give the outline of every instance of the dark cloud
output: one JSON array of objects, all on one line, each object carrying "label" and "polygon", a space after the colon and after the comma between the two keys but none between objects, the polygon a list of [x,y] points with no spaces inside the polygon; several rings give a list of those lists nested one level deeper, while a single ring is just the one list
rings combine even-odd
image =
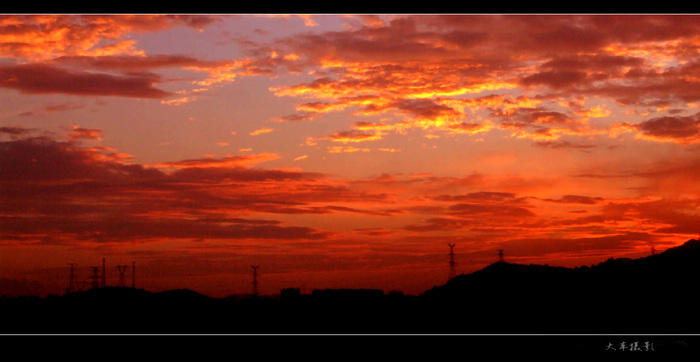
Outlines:
[{"label": "dark cloud", "polygon": [[518,218],[535,216],[535,214],[529,210],[523,207],[511,205],[476,204],[474,203],[459,203],[461,204],[456,204],[449,207],[449,213],[454,215],[467,216],[479,216],[502,217],[513,217]]},{"label": "dark cloud", "polygon": [[39,64],[29,64],[14,66],[0,66],[0,87],[12,89],[29,94],[50,94],[55,93],[86,96],[113,96],[143,98],[164,98],[172,94],[153,87],[159,80],[158,76],[146,73],[118,76],[104,73],[100,74],[68,71],[57,67]]},{"label": "dark cloud", "polygon": [[491,202],[495,202],[512,201],[516,200],[516,196],[514,193],[500,192],[489,192],[484,191],[480,192],[476,192],[463,195],[442,195],[435,198],[435,200],[444,201],[470,201]]},{"label": "dark cloud", "polygon": [[28,134],[33,132],[35,130],[33,129],[29,129],[18,126],[4,126],[0,127],[0,133],[5,134],[12,136],[20,136]]},{"label": "dark cloud", "polygon": [[661,140],[673,140],[681,142],[695,140],[700,136],[700,114],[686,117],[666,117],[654,118],[640,123],[635,127],[640,131],[642,135]]},{"label": "dark cloud", "polygon": [[263,153],[258,155],[226,156],[219,158],[208,158],[190,159],[159,164],[157,166],[165,167],[184,168],[205,168],[228,167],[234,167],[247,164],[263,162],[269,160],[279,158],[279,155]]},{"label": "dark cloud", "polygon": [[229,181],[247,182],[264,181],[306,180],[314,180],[322,177],[320,173],[275,170],[242,167],[240,166],[230,165],[225,167],[188,167],[177,170],[170,174],[170,179],[178,181],[206,181],[210,182]]},{"label": "dark cloud", "polygon": [[54,215],[36,217],[2,217],[1,221],[4,226],[3,237],[11,240],[15,234],[20,236],[44,233],[77,240],[100,242],[127,242],[135,240],[164,239],[194,239],[198,240],[217,239],[283,239],[287,240],[306,239],[320,239],[327,238],[330,234],[317,231],[311,228],[305,227],[270,225],[252,225],[248,223],[234,223],[230,221],[223,223],[215,223],[207,220],[175,218],[152,218],[128,216],[115,216],[103,217],[98,220],[90,220],[74,217],[63,217]]},{"label": "dark cloud", "polygon": [[19,116],[25,117],[30,116],[47,114],[48,113],[68,111],[80,109],[84,108],[84,106],[79,104],[71,103],[63,103],[59,104],[52,104],[33,110],[25,112],[20,113]]},{"label": "dark cloud", "polygon": [[648,233],[632,232],[619,232],[611,235],[574,238],[570,238],[564,241],[558,242],[554,242],[549,238],[511,238],[505,242],[507,246],[507,253],[511,255],[526,256],[543,256],[554,255],[558,260],[563,255],[580,256],[578,257],[593,256],[603,258],[610,258],[614,253],[623,255],[626,253],[639,253],[639,246],[647,246],[651,242],[659,240],[659,237]]},{"label": "dark cloud", "polygon": [[408,231],[419,232],[446,231],[451,230],[458,230],[477,225],[474,221],[461,219],[442,217],[438,217],[434,218],[430,218],[424,221],[423,225],[408,225],[401,228]]},{"label": "dark cloud", "polygon": [[603,198],[599,197],[594,197],[574,195],[565,195],[558,199],[545,199],[545,201],[549,201],[557,203],[572,204],[583,204],[592,205],[597,204],[604,200]]},{"label": "dark cloud", "polygon": [[359,142],[377,139],[378,136],[376,134],[368,133],[356,130],[351,130],[349,131],[339,131],[329,135],[328,137],[333,141],[346,143],[349,142]]},{"label": "dark cloud", "polygon": [[[123,163],[119,157],[109,157],[110,149],[82,147],[78,142],[86,137],[82,135],[72,141],[58,141],[49,137],[27,137],[0,143],[0,182],[3,186],[2,201],[3,208],[2,237],[8,240],[40,239],[45,242],[88,241],[123,241],[169,239],[325,239],[333,234],[305,226],[283,225],[280,220],[228,217],[232,212],[241,215],[259,214],[277,215],[350,213],[372,215],[392,215],[391,211],[376,210],[332,204],[336,202],[361,202],[386,200],[387,195],[354,191],[342,185],[326,183],[323,174],[279,170],[251,169],[240,166],[184,167],[168,173],[141,165]],[[20,131],[14,128],[7,131],[22,135]],[[85,130],[89,135],[100,130]]]},{"label": "dark cloud", "polygon": [[546,71],[523,77],[520,83],[525,86],[535,86],[544,85],[556,89],[560,89],[578,85],[585,85],[588,81],[588,76],[585,72],[579,71]]},{"label": "dark cloud", "polygon": [[534,142],[533,145],[538,147],[558,149],[568,148],[577,149],[589,149],[594,148],[597,146],[588,144],[574,143],[567,141],[542,141],[540,142]]},{"label": "dark cloud", "polygon": [[398,102],[397,101],[396,108],[412,117],[434,120],[442,116],[459,117],[463,116],[460,112],[451,107],[439,104],[433,100],[429,99],[406,99]]},{"label": "dark cloud", "polygon": [[220,21],[220,17],[213,15],[184,15],[178,14],[176,15],[167,15],[167,18],[174,23],[179,24],[183,24],[190,27],[200,30],[207,26]]},{"label": "dark cloud", "polygon": [[159,177],[163,175],[160,171],[153,169],[146,169],[138,165],[125,165],[118,162],[113,162],[104,157],[104,153],[91,149],[77,147],[71,142],[58,142],[49,137],[44,136],[40,137],[34,137],[0,143],[0,181],[39,181],[62,180],[102,180],[107,181],[120,180],[130,177],[137,179],[145,177]]},{"label": "dark cloud", "polygon": [[305,121],[313,119],[313,117],[309,115],[305,114],[293,114],[291,115],[275,118],[276,121],[281,122],[298,122]]},{"label": "dark cloud", "polygon": [[204,61],[193,57],[178,55],[164,55],[142,56],[117,55],[113,56],[64,56],[51,60],[51,64],[68,65],[85,69],[89,68],[103,70],[117,70],[125,72],[141,72],[154,69],[172,67],[178,67],[213,68],[225,65],[227,62],[220,62]]},{"label": "dark cloud", "polygon": [[461,123],[448,126],[448,128],[454,130],[468,132],[466,133],[473,132],[477,132],[482,131],[485,129],[485,125],[480,123],[468,122],[461,122]]},{"label": "dark cloud", "polygon": [[420,232],[467,229],[474,230],[494,227],[496,226],[500,229],[506,225],[513,228],[519,228],[521,224],[532,221],[536,214],[529,210],[531,206],[526,202],[527,198],[519,197],[515,193],[503,192],[481,191],[459,195],[439,195],[432,199],[436,201],[447,202],[458,202],[445,207],[414,207],[410,211],[425,212],[440,216],[428,218],[420,225],[413,224],[405,226],[405,230]]}]

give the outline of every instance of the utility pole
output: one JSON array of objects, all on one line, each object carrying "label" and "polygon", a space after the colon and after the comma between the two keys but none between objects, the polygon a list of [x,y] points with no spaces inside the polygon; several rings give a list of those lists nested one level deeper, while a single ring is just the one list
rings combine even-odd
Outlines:
[{"label": "utility pole", "polygon": [[102,275],[101,286],[102,288],[106,287],[106,273],[105,258],[102,258]]},{"label": "utility pole", "polygon": [[253,269],[253,294],[256,299],[258,298],[258,291],[257,274],[257,270],[259,267],[259,265],[251,265],[251,266]]},{"label": "utility pole", "polygon": [[70,263],[70,273],[69,286],[66,291],[66,294],[78,291],[77,280],[76,282],[75,275],[75,268],[76,264],[74,263]]},{"label": "utility pole", "polygon": [[450,244],[448,243],[449,248],[450,246],[450,250],[449,257],[450,255],[449,266],[449,270],[448,281],[456,277],[456,272],[455,265],[456,265],[454,257],[455,257],[454,250],[455,244]]}]

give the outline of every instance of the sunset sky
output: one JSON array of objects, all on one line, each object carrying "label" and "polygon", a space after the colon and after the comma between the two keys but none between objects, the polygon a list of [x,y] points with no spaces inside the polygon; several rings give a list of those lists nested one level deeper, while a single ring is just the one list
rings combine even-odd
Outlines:
[{"label": "sunset sky", "polygon": [[118,283],[117,265],[136,265],[136,286],[152,291],[186,288],[215,297],[252,292],[252,265],[258,265],[260,294],[275,294],[284,288],[374,288],[416,295],[448,280],[450,243],[455,243],[457,273],[470,273],[497,261],[500,248],[508,262],[572,267],[595,264],[612,257],[640,258],[699,237],[700,225],[700,16],[668,15],[222,15],[139,15],[5,15],[0,17],[0,295],[18,292],[63,294],[69,283],[69,263],[77,263],[76,276],[81,283],[106,259],[107,286]]}]

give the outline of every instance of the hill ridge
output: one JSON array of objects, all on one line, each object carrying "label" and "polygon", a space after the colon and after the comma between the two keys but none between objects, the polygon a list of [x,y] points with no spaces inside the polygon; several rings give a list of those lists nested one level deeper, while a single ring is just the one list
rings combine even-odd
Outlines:
[{"label": "hill ridge", "polygon": [[44,299],[0,300],[0,333],[555,333],[700,333],[700,315],[694,286],[700,275],[700,242],[694,239],[661,253],[637,259],[611,259],[590,267],[567,268],[554,266],[501,262],[492,264],[471,274],[463,274],[418,296],[404,296],[400,294],[335,292],[329,289],[317,295],[294,295],[290,298],[225,300],[209,297],[188,289],[152,293],[142,289],[116,288],[88,291]]}]

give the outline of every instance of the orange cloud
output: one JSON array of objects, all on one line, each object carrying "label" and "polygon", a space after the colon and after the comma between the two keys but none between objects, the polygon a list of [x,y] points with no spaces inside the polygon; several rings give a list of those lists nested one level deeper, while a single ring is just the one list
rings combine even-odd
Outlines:
[{"label": "orange cloud", "polygon": [[487,120],[487,121],[483,123],[463,122],[456,124],[449,125],[447,128],[453,133],[472,134],[476,134],[484,132],[487,132],[495,127],[492,122]]},{"label": "orange cloud", "polygon": [[219,158],[208,157],[208,158],[193,159],[148,165],[152,167],[177,168],[185,168],[196,167],[200,168],[217,167],[234,167],[244,165],[256,164],[281,158],[281,156],[269,153],[262,153],[257,155],[235,156],[227,156]]},{"label": "orange cloud", "polygon": [[348,143],[356,143],[368,141],[373,141],[381,139],[381,135],[376,133],[375,134],[360,132],[362,131],[353,130],[351,131],[346,131],[336,132],[328,136],[333,142]]},{"label": "orange cloud", "polygon": [[254,131],[250,133],[251,136],[255,136],[272,132],[275,130],[271,128],[263,128]]},{"label": "orange cloud", "polygon": [[331,153],[346,153],[361,152],[370,152],[370,149],[366,148],[357,148],[349,146],[344,147],[338,146],[331,146],[333,147],[328,147],[328,152]]},{"label": "orange cloud", "polygon": [[[682,28],[696,29],[694,17],[638,16],[553,16],[542,22],[535,17],[505,16],[442,16],[406,17],[399,16],[372,22],[373,26],[353,28],[348,31],[289,36],[274,45],[279,53],[303,54],[306,66],[318,66],[317,77],[309,83],[270,88],[274,95],[316,99],[299,105],[297,110],[308,113],[303,119],[322,113],[348,111],[357,116],[392,114],[405,118],[394,129],[420,128],[432,132],[436,130],[469,132],[477,129],[464,111],[488,110],[498,129],[518,129],[514,136],[542,141],[555,141],[562,135],[587,136],[605,134],[607,130],[590,127],[586,120],[612,116],[612,110],[596,106],[584,110],[585,99],[593,95],[608,97],[622,106],[649,105],[661,110],[677,101],[685,104],[700,101],[700,93],[692,84],[696,62],[689,59],[671,68],[668,62],[659,60],[681,55],[683,47],[693,45],[692,30],[684,32]],[[537,97],[532,96],[533,86],[542,91]],[[554,105],[569,108],[569,112],[563,112]],[[496,90],[503,94],[481,95]]]},{"label": "orange cloud", "polygon": [[103,131],[98,129],[89,129],[78,127],[74,127],[71,131],[66,137],[70,139],[85,139],[100,140],[102,137]]},{"label": "orange cloud", "polygon": [[143,55],[142,51],[134,48],[134,42],[120,39],[124,34],[159,31],[179,25],[184,25],[199,29],[215,21],[215,17],[178,15],[171,16],[163,15],[126,15],[13,15],[3,16],[0,20],[0,56],[38,60],[45,60],[62,56],[86,55],[91,56],[122,54]]}]

